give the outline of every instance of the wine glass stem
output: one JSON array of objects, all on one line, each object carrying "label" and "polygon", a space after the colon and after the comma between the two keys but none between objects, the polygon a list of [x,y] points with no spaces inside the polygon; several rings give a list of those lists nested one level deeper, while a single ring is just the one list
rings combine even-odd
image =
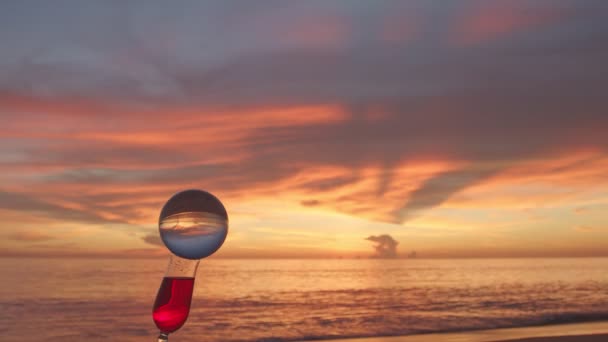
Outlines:
[{"label": "wine glass stem", "polygon": [[158,342],[168,342],[168,334],[163,332],[160,332],[159,336],[158,337]]}]

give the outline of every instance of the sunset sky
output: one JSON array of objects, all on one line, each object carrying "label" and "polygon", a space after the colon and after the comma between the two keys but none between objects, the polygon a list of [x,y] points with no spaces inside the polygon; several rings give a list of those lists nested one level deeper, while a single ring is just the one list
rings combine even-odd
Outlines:
[{"label": "sunset sky", "polygon": [[224,202],[230,217],[230,233],[218,257],[367,257],[374,251],[367,236],[389,234],[397,241],[400,256],[415,250],[421,257],[568,256],[608,256],[608,2],[575,0],[429,1],[310,0],[306,1],[97,1],[2,1],[0,12],[0,255],[55,256],[153,256],[167,253],[158,244],[157,218],[163,203],[176,191],[198,187],[212,192]]}]

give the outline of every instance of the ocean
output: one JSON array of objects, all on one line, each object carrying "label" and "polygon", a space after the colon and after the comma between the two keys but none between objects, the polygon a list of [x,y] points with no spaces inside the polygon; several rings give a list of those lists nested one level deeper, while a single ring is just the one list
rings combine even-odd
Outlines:
[{"label": "ocean", "polygon": [[[401,335],[601,320],[608,320],[608,258],[538,259],[473,259],[435,260],[415,259],[249,260],[212,258],[201,262],[196,280],[192,309],[187,323],[169,339],[175,341],[294,341],[352,337]],[[38,341],[47,340],[76,341],[156,341],[157,331],[151,317],[152,306],[168,262],[164,259],[128,259],[0,258],[0,269],[3,275],[0,290],[0,341]]]}]

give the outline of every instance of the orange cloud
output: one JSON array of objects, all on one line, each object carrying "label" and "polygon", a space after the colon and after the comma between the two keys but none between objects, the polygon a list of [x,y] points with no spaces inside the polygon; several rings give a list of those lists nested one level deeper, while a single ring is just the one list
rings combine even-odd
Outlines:
[{"label": "orange cloud", "polygon": [[578,225],[574,227],[575,230],[581,232],[591,232],[596,231],[598,230],[590,226],[584,225]]}]

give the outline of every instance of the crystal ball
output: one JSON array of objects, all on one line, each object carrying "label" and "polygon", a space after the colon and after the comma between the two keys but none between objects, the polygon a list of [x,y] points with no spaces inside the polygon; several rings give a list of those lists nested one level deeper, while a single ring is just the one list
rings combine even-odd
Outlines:
[{"label": "crystal ball", "polygon": [[228,231],[228,215],[222,203],[213,195],[205,191],[192,189],[180,192],[172,196],[162,208],[159,219],[159,230],[162,241],[171,252],[180,257],[194,260],[204,258],[211,255],[219,249],[225,241]]}]

